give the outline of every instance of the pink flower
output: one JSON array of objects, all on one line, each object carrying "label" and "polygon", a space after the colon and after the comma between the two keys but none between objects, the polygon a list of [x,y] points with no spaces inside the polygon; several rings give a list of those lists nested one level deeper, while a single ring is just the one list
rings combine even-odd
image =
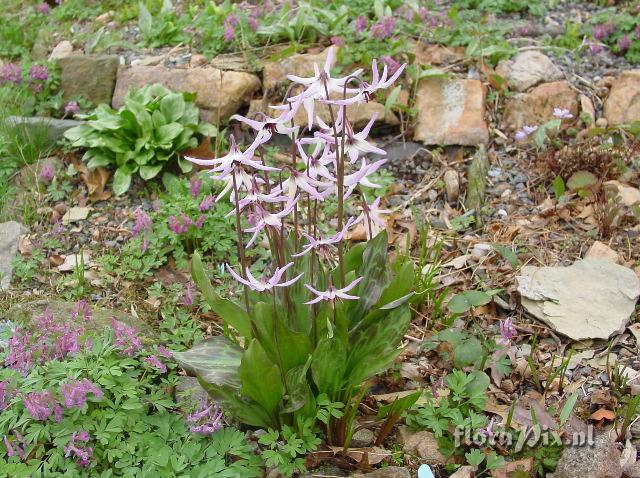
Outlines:
[{"label": "pink flower", "polygon": [[8,395],[7,388],[9,384],[9,381],[0,381],[0,411],[4,410],[5,409],[9,406],[10,397]]},{"label": "pink flower", "polygon": [[48,4],[43,2],[39,5],[38,6],[38,10],[41,14],[46,15],[50,13],[50,8]]},{"label": "pink flower", "polygon": [[264,120],[262,121],[253,120],[237,114],[230,117],[230,118],[244,123],[260,133],[260,139],[256,141],[260,144],[263,144],[270,139],[274,133],[282,134],[288,136],[296,132],[298,128],[289,126],[292,119],[295,115],[299,107],[299,104],[295,104],[290,108],[288,108],[281,113],[276,119],[263,114]]},{"label": "pink flower", "polygon": [[334,236],[323,239],[317,239],[304,232],[301,233],[309,242],[303,247],[302,251],[296,254],[292,254],[292,257],[301,257],[314,249],[326,252],[331,246],[338,243],[343,240],[350,227],[356,222],[354,218],[350,218],[344,226],[342,230],[337,232]]},{"label": "pink flower", "polygon": [[598,24],[593,27],[593,38],[599,41],[602,41],[606,39],[615,31],[615,27],[611,24]]},{"label": "pink flower", "polygon": [[3,441],[6,448],[8,458],[9,457],[18,456],[21,460],[25,460],[25,455],[26,443],[24,439],[20,433],[14,430],[13,433],[17,440],[11,442],[6,435],[3,437]]},{"label": "pink flower", "polygon": [[356,224],[362,221],[366,226],[365,229],[368,239],[370,239],[378,233],[378,232],[386,227],[386,222],[382,215],[391,214],[390,210],[379,209],[379,205],[381,198],[377,198],[371,205],[366,204],[366,201],[362,206],[362,212],[356,220]]},{"label": "pink flower", "polygon": [[364,277],[359,277],[345,287],[339,289],[331,286],[325,291],[318,291],[308,284],[304,284],[306,288],[312,292],[316,297],[310,301],[304,303],[310,305],[322,301],[333,301],[337,298],[348,300],[356,300],[360,298],[357,296],[346,294],[351,290],[356,287],[363,278]]},{"label": "pink flower", "polygon": [[151,219],[147,213],[139,206],[134,212],[135,216],[135,223],[132,229],[132,234],[134,238],[143,232],[147,231],[151,231],[152,225]]},{"label": "pink flower", "polygon": [[247,23],[249,27],[252,31],[256,31],[258,29],[259,25],[258,21],[256,17],[252,15],[250,15],[247,20]]},{"label": "pink flower", "polygon": [[189,430],[193,433],[204,435],[209,435],[222,428],[222,421],[223,413],[216,405],[210,404],[206,401],[202,401],[198,409],[191,414],[187,416],[187,421],[190,425]]},{"label": "pink flower", "polygon": [[80,408],[85,405],[88,393],[92,393],[96,399],[100,399],[103,395],[103,391],[92,383],[92,382],[85,378],[81,380],[71,380],[61,386],[60,391],[64,400],[64,404],[66,408]]},{"label": "pink flower", "polygon": [[159,360],[157,356],[153,355],[150,355],[143,360],[148,363],[154,367],[162,373],[166,373],[167,371],[167,367]]},{"label": "pink flower", "polygon": [[178,234],[182,234],[188,231],[190,226],[194,224],[193,222],[186,214],[182,213],[178,219],[174,216],[170,216],[168,219],[168,226],[174,233]]},{"label": "pink flower", "polygon": [[184,295],[182,298],[182,304],[189,306],[193,305],[194,301],[194,297],[193,295],[194,289],[194,285],[191,281],[186,284],[186,290]]},{"label": "pink flower", "polygon": [[87,301],[83,299],[77,302],[74,306],[71,312],[71,316],[74,321],[79,319],[81,315],[84,321],[87,321],[91,319],[92,315],[91,307]]},{"label": "pink flower", "polygon": [[336,36],[332,36],[330,39],[332,45],[339,46],[343,46],[345,43],[345,41],[343,37]]},{"label": "pink flower", "polygon": [[189,187],[189,189],[191,194],[193,198],[196,198],[199,194],[203,183],[202,182],[199,177],[195,176],[190,180]]},{"label": "pink flower", "polygon": [[[352,128],[348,122],[345,126],[346,132],[345,147],[345,151],[351,163],[356,162],[360,156],[372,153],[380,155],[386,155],[385,151],[373,145],[366,140],[377,117],[375,112],[365,127],[358,133],[354,133]],[[336,145],[336,139],[332,135],[316,131],[315,136],[323,139],[330,144]],[[338,140],[338,145],[342,144],[342,139],[339,135]]]},{"label": "pink flower", "polygon": [[624,34],[619,40],[618,45],[619,50],[622,52],[626,52],[632,46],[632,42],[628,35]]},{"label": "pink flower", "polygon": [[356,18],[354,26],[356,33],[361,33],[366,30],[368,26],[368,22],[367,18],[363,15],[361,15]]},{"label": "pink flower", "polygon": [[589,50],[590,54],[594,55],[598,55],[604,51],[604,47],[600,44],[591,42],[587,45],[589,45]]},{"label": "pink flower", "polygon": [[49,78],[49,74],[48,70],[46,66],[37,65],[33,65],[29,71],[29,76],[30,80],[36,80],[45,81]]},{"label": "pink flower", "polygon": [[388,69],[390,74],[394,75],[401,67],[403,70],[406,65],[407,64],[402,64],[394,59],[393,57],[387,55],[380,57],[380,59],[385,65]]},{"label": "pink flower", "polygon": [[499,344],[507,346],[518,334],[516,327],[515,327],[511,318],[507,318],[507,319],[500,321],[499,327],[501,338],[497,341]]},{"label": "pink flower", "polygon": [[515,134],[515,139],[519,141],[521,141],[527,138],[527,134],[522,130],[518,130]]},{"label": "pink flower", "polygon": [[290,280],[284,282],[280,282],[284,274],[294,263],[292,262],[282,267],[276,268],[272,277],[267,279],[257,280],[251,273],[248,267],[246,269],[247,280],[238,274],[227,264],[226,267],[230,274],[239,282],[253,290],[261,292],[270,290],[276,287],[286,287],[291,285],[297,281],[304,273],[301,274]]},{"label": "pink flower", "polygon": [[65,457],[68,458],[72,456],[76,456],[76,463],[81,467],[88,467],[94,450],[90,447],[78,445],[78,442],[85,443],[90,440],[90,436],[88,432],[83,430],[83,431],[73,433],[68,444],[64,449]]},{"label": "pink flower", "polygon": [[23,397],[23,403],[28,412],[35,420],[42,421],[47,420],[53,412],[56,421],[59,422],[62,418],[62,408],[50,391],[44,391],[42,392],[32,392]]},{"label": "pink flower", "polygon": [[111,322],[113,329],[114,329],[115,339],[114,345],[118,348],[120,348],[125,355],[132,356],[142,348],[142,340],[137,336],[135,328],[127,325],[113,318]]},{"label": "pink flower", "polygon": [[394,83],[403,71],[406,64],[399,65],[391,77],[387,79],[388,66],[385,64],[381,77],[379,74],[376,60],[372,60],[372,70],[373,74],[372,83],[362,82],[359,91],[355,96],[342,100],[326,100],[326,102],[341,105],[348,105],[358,103],[364,101],[368,102],[372,99],[375,92],[380,89],[386,89]]},{"label": "pink flower", "polygon": [[213,205],[215,201],[215,197],[211,195],[207,195],[202,201],[199,206],[199,211],[204,212],[210,210]]},{"label": "pink flower", "polygon": [[390,17],[385,17],[371,27],[371,32],[374,37],[381,40],[388,38],[393,35],[394,29],[395,31],[396,21],[394,18],[389,16]]},{"label": "pink flower", "polygon": [[55,171],[54,166],[48,163],[43,165],[40,172],[40,177],[43,182],[47,184],[51,182],[54,179],[55,175]]},{"label": "pink flower", "polygon": [[79,104],[75,101],[70,101],[65,105],[64,109],[64,113],[67,115],[73,115],[79,112],[80,112],[80,108]]},{"label": "pink flower", "polygon": [[235,37],[235,27],[237,24],[237,19],[234,14],[229,14],[226,18],[224,22],[224,30],[223,37],[227,42],[231,42]]},{"label": "pink flower", "polygon": [[11,82],[17,85],[21,83],[22,79],[22,73],[21,68],[18,64],[12,63],[3,64],[0,68],[0,84],[3,83]]},{"label": "pink flower", "polygon": [[164,358],[170,359],[173,358],[173,354],[170,350],[163,346],[158,346],[157,349],[157,354]]}]

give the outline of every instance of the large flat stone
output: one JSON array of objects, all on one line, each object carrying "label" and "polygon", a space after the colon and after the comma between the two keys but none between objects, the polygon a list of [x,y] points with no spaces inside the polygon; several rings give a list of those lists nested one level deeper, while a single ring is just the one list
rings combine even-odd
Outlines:
[{"label": "large flat stone", "polygon": [[486,144],[489,139],[488,129],[484,117],[484,102],[485,90],[480,80],[465,80],[425,79],[418,86],[416,97],[416,107],[418,115],[414,139],[428,145],[471,145]]},{"label": "large flat stone", "polygon": [[31,138],[38,137],[42,135],[46,135],[48,145],[52,146],[61,139],[66,131],[82,123],[81,121],[66,119],[59,119],[47,117],[32,117],[10,116],[5,119],[7,125],[13,127],[22,129],[21,133]]},{"label": "large flat stone", "polygon": [[[567,81],[559,81],[548,83],[544,83],[534,88],[530,92],[516,94],[506,102],[503,118],[504,127],[514,130],[520,129],[525,125],[533,126],[543,124],[555,118],[553,112],[555,107],[569,110],[573,117],[577,117],[579,110],[579,102],[578,95]],[[569,122],[565,121],[562,126],[568,126]]]},{"label": "large flat stone", "polygon": [[196,105],[215,117],[219,108],[221,118],[225,119],[237,112],[239,108],[250,100],[253,95],[260,87],[260,80],[256,75],[244,72],[224,71],[210,67],[202,67],[186,69],[176,69],[168,68],[162,65],[152,66],[145,66],[137,65],[127,68],[121,68],[118,73],[112,104],[114,108],[120,108],[128,91],[133,88],[138,89],[146,85],[158,83],[174,91],[196,93]]},{"label": "large flat stone", "polygon": [[550,58],[538,51],[532,50],[520,53],[512,60],[502,60],[496,69],[496,73],[505,78],[510,87],[520,92],[525,91],[531,87],[543,82],[557,81],[563,79],[563,75],[560,69],[554,65]]},{"label": "large flat stone", "polygon": [[9,289],[12,277],[13,269],[13,261],[16,256],[18,249],[18,244],[20,237],[24,232],[24,228],[20,223],[13,221],[0,223],[0,290],[5,291]]},{"label": "large flat stone", "polygon": [[623,73],[615,80],[612,86],[608,97],[604,105],[604,115],[610,125],[631,123],[635,121],[640,121],[640,70],[632,70]]},{"label": "large flat stone", "polygon": [[635,309],[637,299],[640,294],[640,281],[632,270],[605,259],[585,259],[576,262],[568,267],[523,267],[520,276],[516,277],[523,307],[531,314],[548,325],[554,330],[574,340],[597,339],[607,340],[613,335],[623,331]]},{"label": "large flat stone", "polygon": [[64,100],[68,101],[81,96],[95,104],[110,103],[115,85],[117,72],[120,60],[119,56],[115,55],[96,56],[90,55],[75,55],[57,59],[61,74],[60,82]]}]

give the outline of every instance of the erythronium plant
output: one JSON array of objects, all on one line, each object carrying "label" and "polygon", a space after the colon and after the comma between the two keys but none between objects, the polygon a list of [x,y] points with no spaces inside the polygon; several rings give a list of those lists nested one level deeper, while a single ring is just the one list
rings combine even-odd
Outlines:
[{"label": "erythronium plant", "polygon": [[[235,211],[238,239],[239,267],[227,269],[244,290],[241,305],[217,295],[206,276],[198,253],[192,259],[192,275],[211,307],[225,322],[227,334],[210,338],[186,352],[174,354],[181,365],[199,379],[204,388],[238,420],[250,426],[278,429],[286,425],[302,430],[310,422],[323,425],[330,445],[349,446],[356,412],[373,376],[386,370],[398,354],[400,342],[411,320],[408,301],[412,292],[414,274],[412,262],[405,257],[390,265],[387,255],[387,237],[378,200],[369,205],[360,188],[377,186],[369,178],[385,161],[368,162],[363,154],[386,154],[366,141],[374,118],[362,132],[355,133],[347,117],[347,105],[368,101],[376,89],[389,87],[400,73],[387,80],[386,66],[381,76],[375,71],[373,85],[359,80],[360,70],[342,79],[330,78],[333,51],[322,69],[317,67],[313,78],[290,77],[303,91],[289,98],[279,117],[253,120],[235,117],[257,131],[254,142],[244,150],[233,142],[228,155],[212,160],[187,159],[202,165],[213,166],[214,178],[226,181],[228,194]],[[264,163],[263,145],[276,134],[289,135],[293,143],[291,163],[280,170]],[[268,240],[274,263],[261,279],[250,270],[245,251],[265,235]],[[350,247],[344,241],[350,229],[361,223],[370,241]],[[307,111],[306,131],[315,131],[302,139],[293,116],[301,107]],[[322,207],[329,198],[335,198],[337,217],[330,221]],[[313,114],[325,108],[334,122],[329,126]],[[345,218],[347,209],[362,212],[357,218]],[[331,100],[330,93],[342,92],[342,100]],[[394,421],[401,415],[394,408]],[[388,433],[389,423],[382,428]]]}]

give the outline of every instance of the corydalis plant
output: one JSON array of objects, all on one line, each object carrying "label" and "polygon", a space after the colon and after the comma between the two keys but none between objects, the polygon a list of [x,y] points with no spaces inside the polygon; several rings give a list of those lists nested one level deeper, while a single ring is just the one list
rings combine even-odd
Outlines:
[{"label": "corydalis plant", "polygon": [[[370,178],[386,160],[368,161],[367,154],[386,154],[367,140],[374,117],[363,131],[355,132],[348,119],[347,106],[369,101],[378,89],[387,88],[399,77],[404,66],[388,79],[386,65],[380,75],[375,61],[372,84],[362,81],[361,70],[335,80],[330,73],[334,55],[331,49],[326,62],[311,78],[289,77],[299,91],[275,108],[279,115],[256,118],[233,117],[256,130],[253,142],[244,150],[231,139],[231,149],[226,156],[210,160],[187,158],[195,163],[212,167],[212,178],[226,182],[225,192],[233,206],[238,234],[239,268],[227,268],[242,288],[242,306],[217,295],[206,276],[197,253],[192,260],[192,275],[211,307],[226,322],[226,336],[214,337],[175,357],[188,372],[197,375],[206,390],[242,423],[266,428],[297,427],[300,434],[304,423],[324,424],[329,443],[348,446],[357,408],[368,387],[367,383],[375,374],[385,371],[399,352],[399,343],[410,321],[409,301],[414,273],[410,261],[401,258],[391,267],[388,261],[384,214],[378,200],[369,205],[360,188],[377,186]],[[264,145],[278,133],[291,137],[291,162],[280,169],[265,162]],[[262,278],[252,271],[245,251],[263,238],[267,240],[274,260]],[[349,248],[345,240],[353,227],[362,227],[371,242]],[[294,117],[302,108],[307,112],[303,131],[313,132],[302,138]],[[325,401],[341,412],[324,417]],[[323,108],[332,120],[328,125],[316,115]],[[334,218],[327,202],[338,207]],[[363,211],[355,218],[348,218],[351,212]]]}]

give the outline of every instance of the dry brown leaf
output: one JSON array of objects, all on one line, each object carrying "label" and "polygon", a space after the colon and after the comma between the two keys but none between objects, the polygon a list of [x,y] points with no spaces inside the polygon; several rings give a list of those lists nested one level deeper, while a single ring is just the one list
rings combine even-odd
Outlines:
[{"label": "dry brown leaf", "polygon": [[100,167],[90,171],[87,175],[82,175],[88,190],[90,199],[93,201],[101,201],[109,199],[111,196],[111,192],[104,190],[111,174],[109,171],[104,168]]},{"label": "dry brown leaf", "polygon": [[22,236],[19,241],[18,245],[18,249],[21,255],[24,256],[30,256],[32,252],[33,246],[31,241],[28,236]]},{"label": "dry brown leaf", "polygon": [[612,411],[605,408],[601,408],[595,412],[590,416],[590,419],[594,421],[599,421],[603,420],[612,421],[615,419],[615,412]]},{"label": "dry brown leaf", "polygon": [[[387,459],[391,458],[392,453],[389,451],[379,447],[369,447],[367,448],[348,448],[346,451],[346,455],[358,463],[362,463],[370,465],[378,464]],[[342,454],[344,448],[340,447],[330,447],[331,451],[335,454]]]},{"label": "dry brown leaf", "polygon": [[532,471],[533,467],[533,456],[528,458],[506,463],[501,467],[495,470],[492,470],[492,477],[497,478],[511,478],[511,476],[520,476],[518,475],[512,475],[513,473],[518,471],[523,472],[528,472]]},{"label": "dry brown leaf", "polygon": [[56,254],[49,256],[49,261],[51,266],[54,267],[58,267],[64,263],[65,257],[61,255],[57,254]]}]

